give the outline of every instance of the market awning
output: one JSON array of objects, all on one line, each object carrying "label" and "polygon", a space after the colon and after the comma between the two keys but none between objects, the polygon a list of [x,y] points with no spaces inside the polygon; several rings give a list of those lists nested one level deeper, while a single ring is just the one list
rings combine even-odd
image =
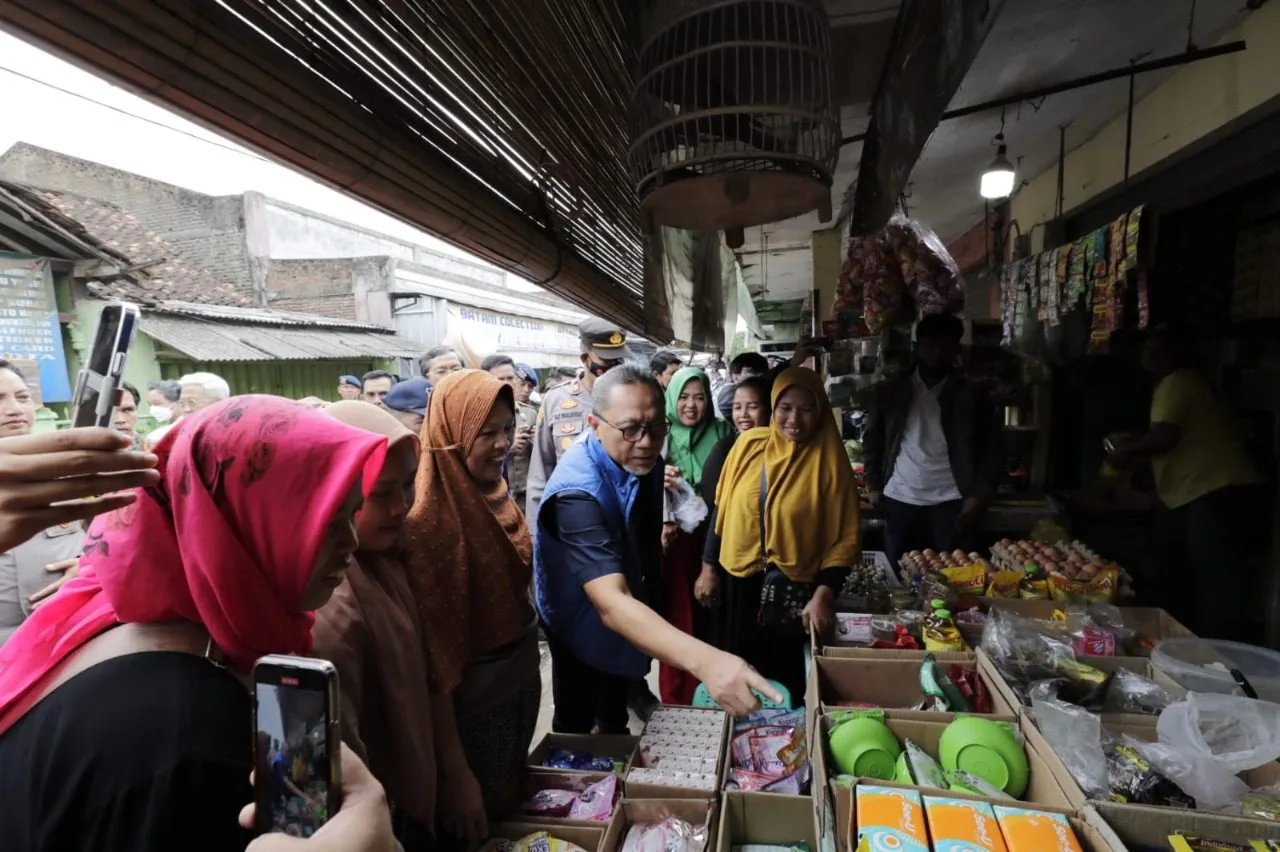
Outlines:
[{"label": "market awning", "polygon": [[191,359],[200,362],[243,361],[344,360],[368,357],[378,359],[417,358],[421,353],[421,345],[392,333],[340,328],[240,324],[157,314],[144,312],[141,327],[144,334]]}]

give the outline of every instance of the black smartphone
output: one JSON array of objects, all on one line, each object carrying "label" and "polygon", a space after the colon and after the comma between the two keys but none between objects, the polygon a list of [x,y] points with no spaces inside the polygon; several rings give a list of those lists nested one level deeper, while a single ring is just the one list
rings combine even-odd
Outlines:
[{"label": "black smartphone", "polygon": [[76,427],[111,427],[114,417],[114,410],[118,407],[128,352],[134,339],[140,318],[140,310],[136,305],[119,301],[110,301],[101,310],[89,355],[79,374],[72,402],[72,425]]},{"label": "black smartphone", "polygon": [[253,672],[254,705],[256,829],[261,833],[276,832],[304,838],[312,836],[341,806],[341,780],[338,677],[336,668],[326,660],[272,654],[256,661]]}]

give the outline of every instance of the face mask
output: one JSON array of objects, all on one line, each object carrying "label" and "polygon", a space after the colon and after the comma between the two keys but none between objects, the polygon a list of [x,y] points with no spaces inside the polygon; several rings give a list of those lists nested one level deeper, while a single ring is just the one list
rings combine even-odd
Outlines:
[{"label": "face mask", "polygon": [[150,415],[158,422],[163,423],[169,421],[172,415],[172,411],[169,407],[157,406],[150,406]]}]

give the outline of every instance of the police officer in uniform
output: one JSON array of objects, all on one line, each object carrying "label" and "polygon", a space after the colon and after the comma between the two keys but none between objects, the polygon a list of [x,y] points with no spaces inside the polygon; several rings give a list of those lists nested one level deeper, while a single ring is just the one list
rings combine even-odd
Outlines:
[{"label": "police officer in uniform", "polygon": [[522,433],[528,436],[524,442],[516,441],[508,458],[508,482],[512,497],[518,506],[524,509],[528,477],[533,446],[533,436],[540,409],[529,401],[530,393],[537,386],[538,374],[533,368],[525,364],[515,363],[515,393],[517,428],[517,435]]},{"label": "police officer in uniform", "polygon": [[[64,580],[73,576],[81,554],[84,531],[79,521],[51,526],[15,548],[0,554],[0,646],[5,642],[31,613],[34,607],[53,593]],[[35,420],[36,403],[23,375],[9,362],[0,359],[0,438],[30,434]]]},{"label": "police officer in uniform", "polygon": [[533,527],[543,490],[560,457],[587,430],[586,418],[592,413],[591,390],[596,378],[631,357],[624,332],[611,322],[596,318],[587,318],[579,326],[582,372],[578,378],[549,389],[544,396],[534,429],[534,442],[527,482],[526,515]]}]

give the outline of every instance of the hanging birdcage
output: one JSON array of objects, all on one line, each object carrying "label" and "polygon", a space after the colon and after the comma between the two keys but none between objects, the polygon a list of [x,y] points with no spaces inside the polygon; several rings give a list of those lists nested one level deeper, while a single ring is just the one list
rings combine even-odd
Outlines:
[{"label": "hanging birdcage", "polygon": [[630,113],[633,142],[628,154],[642,208],[656,224],[695,230],[733,230],[780,221],[818,209],[823,221],[830,220],[830,189],[840,147],[839,112],[834,105],[829,21],[821,0],[656,0],[648,17]]}]

